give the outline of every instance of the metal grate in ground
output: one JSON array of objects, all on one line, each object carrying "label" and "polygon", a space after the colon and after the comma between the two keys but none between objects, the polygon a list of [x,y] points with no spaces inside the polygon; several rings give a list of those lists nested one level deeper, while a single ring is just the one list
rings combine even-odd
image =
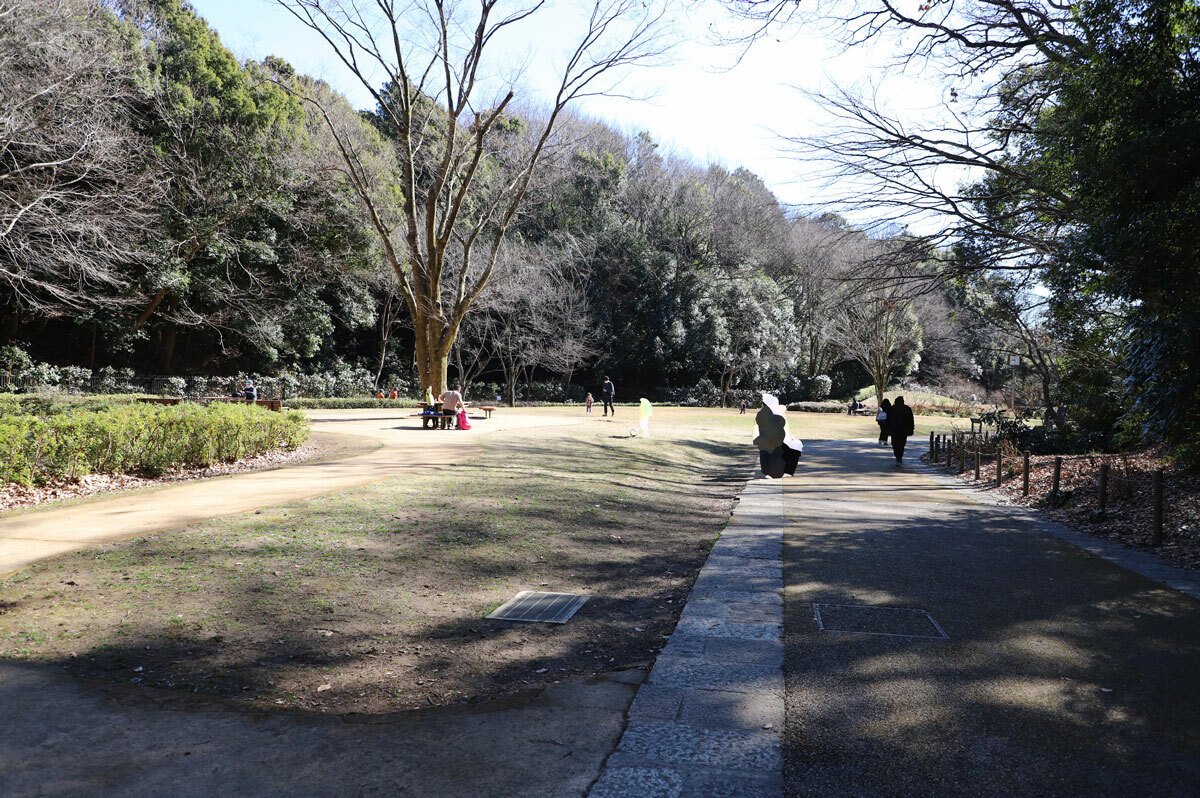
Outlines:
[{"label": "metal grate in ground", "polygon": [[588,599],[587,595],[522,591],[485,617],[491,619],[528,622],[566,623]]},{"label": "metal grate in ground", "polygon": [[927,611],[921,609],[855,605],[845,605],[814,603],[814,618],[820,631],[938,639],[949,639],[948,635]]}]

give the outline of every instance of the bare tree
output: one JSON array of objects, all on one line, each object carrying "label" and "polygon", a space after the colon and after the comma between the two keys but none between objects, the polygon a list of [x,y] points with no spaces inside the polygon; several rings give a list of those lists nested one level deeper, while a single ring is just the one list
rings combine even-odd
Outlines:
[{"label": "bare tree", "polygon": [[547,245],[534,246],[509,243],[502,248],[497,269],[497,278],[486,293],[485,306],[472,323],[478,326],[479,345],[499,364],[505,380],[509,401],[515,403],[517,384],[538,368],[568,377],[578,365],[595,354],[596,333],[586,295],[574,274],[573,263],[576,256],[572,249]]},{"label": "bare tree", "polygon": [[611,92],[614,69],[653,61],[668,48],[660,3],[637,0],[593,0],[577,41],[568,53],[555,94],[542,121],[531,131],[513,117],[514,88],[484,98],[494,77],[487,66],[497,41],[543,9],[545,0],[534,0],[504,13],[497,0],[480,0],[475,8],[442,0],[279,0],[291,13],[319,34],[374,98],[380,123],[397,144],[402,175],[402,246],[397,246],[387,225],[376,224],[387,259],[397,275],[414,324],[418,369],[423,384],[440,393],[445,384],[450,351],[465,317],[493,274],[502,242],[523,201],[533,175],[565,108],[578,98]]},{"label": "bare tree", "polygon": [[[967,271],[1036,269],[1054,256],[1062,235],[1074,219],[1073,199],[1028,170],[1012,155],[1022,149],[1038,118],[1056,102],[1056,71],[1048,66],[1076,61],[1091,50],[1073,4],[1042,0],[953,0],[912,4],[881,0],[860,3],[848,0],[722,0],[735,16],[753,24],[742,40],[748,44],[769,29],[785,29],[800,22],[822,26],[846,47],[895,53],[886,71],[919,73],[927,80],[943,75],[941,113],[913,125],[885,108],[872,93],[840,87],[809,96],[832,117],[819,135],[788,138],[798,154],[815,168],[813,176],[841,189],[835,200],[845,209],[871,212],[878,226],[899,229],[920,219],[925,233],[907,236],[880,268],[896,277],[927,283],[933,278]],[[957,244],[969,257],[951,257],[948,245]],[[931,262],[943,267],[936,272],[927,268]]]},{"label": "bare tree", "polygon": [[920,326],[908,300],[902,299],[897,291],[889,291],[881,284],[869,291],[858,290],[843,303],[834,323],[839,348],[842,352],[862,365],[871,377],[876,389],[877,401],[881,402],[887,386],[895,376],[911,368],[919,354],[921,337]]},{"label": "bare tree", "polygon": [[55,314],[102,304],[120,305],[120,292],[139,258],[138,245],[150,220],[149,210],[161,189],[150,177],[142,157],[147,145],[129,126],[130,109],[138,101],[139,55],[117,32],[121,24],[105,6],[86,0],[42,0],[38,2],[0,1],[0,303],[7,304],[14,329],[21,312]]}]

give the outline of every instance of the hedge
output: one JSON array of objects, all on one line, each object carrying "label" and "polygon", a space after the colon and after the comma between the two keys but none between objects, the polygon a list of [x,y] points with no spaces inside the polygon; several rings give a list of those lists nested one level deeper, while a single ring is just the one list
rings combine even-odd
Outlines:
[{"label": "hedge", "polygon": [[90,473],[122,473],[156,476],[175,468],[208,466],[218,462],[230,462],[278,449],[293,450],[307,441],[311,432],[306,418],[298,412],[275,413],[257,406],[223,403],[206,407],[189,403],[172,406],[125,404],[97,410],[84,409],[40,415],[7,413],[0,417],[0,483],[38,484],[52,478],[76,479]]},{"label": "hedge", "polygon": [[361,409],[372,408],[411,409],[424,405],[416,400],[406,398],[392,399],[377,399],[373,397],[359,397],[339,398],[332,397],[328,398],[296,398],[284,400],[287,407],[294,409]]},{"label": "hedge", "polygon": [[834,402],[795,402],[787,405],[787,410],[792,411],[826,413],[847,413],[847,405],[842,403]]}]

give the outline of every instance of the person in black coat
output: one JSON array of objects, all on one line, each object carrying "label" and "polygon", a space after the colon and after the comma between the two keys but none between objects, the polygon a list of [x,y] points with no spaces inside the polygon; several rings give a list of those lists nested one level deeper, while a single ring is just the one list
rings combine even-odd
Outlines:
[{"label": "person in black coat", "polygon": [[892,440],[892,446],[897,467],[901,466],[907,439],[914,431],[914,418],[911,408],[905,405],[903,397],[899,396],[892,405],[885,423],[886,429]]}]

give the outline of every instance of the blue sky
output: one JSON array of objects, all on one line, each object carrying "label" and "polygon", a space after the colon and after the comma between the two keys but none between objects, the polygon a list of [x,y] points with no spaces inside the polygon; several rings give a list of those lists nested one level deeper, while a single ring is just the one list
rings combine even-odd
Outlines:
[{"label": "blue sky", "polygon": [[[823,191],[806,177],[810,168],[781,152],[777,134],[808,135],[819,130],[821,114],[795,88],[821,89],[834,80],[842,84],[877,85],[879,72],[862,51],[845,54],[814,30],[794,29],[779,41],[771,35],[757,44],[733,67],[735,50],[713,44],[709,36],[710,25],[722,25],[721,11],[713,4],[697,3],[679,16],[675,29],[681,40],[671,64],[632,72],[620,88],[641,99],[589,98],[573,109],[629,132],[646,129],[666,150],[702,163],[716,162],[731,168],[743,165],[758,174],[787,203],[819,202]],[[219,33],[224,43],[240,58],[284,57],[301,71],[325,79],[362,108],[372,104],[364,88],[340,65],[326,43],[270,0],[192,0],[196,9]],[[522,38],[502,43],[496,66],[502,70],[523,62],[528,65],[523,81],[533,94],[548,88],[564,37],[558,29],[572,12],[572,4],[563,2],[523,28]],[[938,103],[939,87],[924,87],[919,80],[892,80],[884,94],[891,103],[915,115]]]}]

